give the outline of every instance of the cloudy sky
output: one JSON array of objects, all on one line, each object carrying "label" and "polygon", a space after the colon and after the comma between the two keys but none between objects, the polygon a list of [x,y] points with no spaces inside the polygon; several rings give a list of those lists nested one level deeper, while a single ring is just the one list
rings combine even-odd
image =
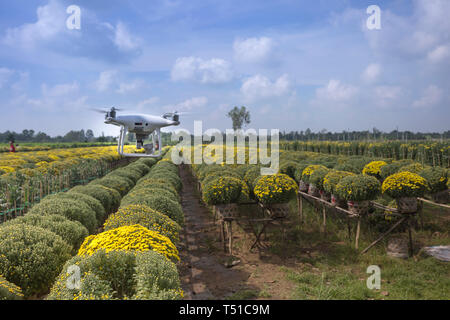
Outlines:
[{"label": "cloudy sky", "polygon": [[[159,114],[175,110],[192,112],[182,118],[182,127],[192,131],[194,120],[203,120],[203,128],[217,128],[223,130],[232,126],[226,114],[234,105],[250,108],[252,120],[250,127],[286,130],[363,130],[375,127],[386,130],[441,131],[450,130],[450,0],[392,0],[388,1],[314,0],[243,1],[221,0],[138,0],[129,1],[45,0],[5,0],[0,2],[0,131],[32,129],[58,135],[73,129],[93,129],[96,135],[101,133],[118,135],[117,127],[105,125],[101,116],[88,109],[116,106],[132,111]],[[368,6],[374,4],[381,8],[381,30],[368,30],[366,22],[370,15],[366,11]],[[67,28],[66,21],[70,15],[65,11],[72,4],[81,8],[81,30]]]}]

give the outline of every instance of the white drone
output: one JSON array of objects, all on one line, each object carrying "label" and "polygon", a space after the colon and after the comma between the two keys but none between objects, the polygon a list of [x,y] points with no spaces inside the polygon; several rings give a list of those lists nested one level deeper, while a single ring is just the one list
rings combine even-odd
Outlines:
[{"label": "white drone", "polygon": [[[166,113],[162,116],[158,116],[141,114],[116,116],[116,111],[122,111],[114,107],[109,111],[94,109],[98,112],[105,113],[105,124],[112,124],[120,127],[120,134],[118,144],[118,153],[123,156],[130,157],[158,157],[161,155],[162,145],[160,128],[180,124],[179,119],[179,113],[176,111],[172,113]],[[138,150],[144,148],[145,153],[124,153],[124,142],[127,132],[135,133],[136,137],[136,146]],[[144,144],[144,140],[148,139],[150,135],[152,139],[152,142],[148,144]]]}]

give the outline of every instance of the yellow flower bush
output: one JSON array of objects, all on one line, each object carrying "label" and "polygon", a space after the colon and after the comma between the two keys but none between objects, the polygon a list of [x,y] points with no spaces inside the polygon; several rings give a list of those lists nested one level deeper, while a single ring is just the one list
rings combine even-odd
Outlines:
[{"label": "yellow flower bush", "polygon": [[78,252],[78,255],[83,256],[91,255],[99,249],[103,249],[107,251],[128,250],[141,252],[151,250],[161,253],[167,258],[175,261],[179,260],[178,251],[170,239],[162,235],[155,231],[152,231],[140,225],[137,224],[129,226],[124,226],[87,237],[81,246]]},{"label": "yellow flower bush", "polygon": [[143,226],[150,230],[155,231],[169,238],[174,243],[179,243],[179,233],[181,229],[178,223],[175,222],[167,216],[145,205],[130,205],[119,209],[115,214],[110,215],[104,224],[104,230],[106,231],[114,229],[119,227],[138,224]]},{"label": "yellow flower bush", "polygon": [[364,175],[368,175],[373,176],[378,178],[380,177],[381,169],[382,167],[387,165],[388,164],[384,161],[373,161],[369,163],[363,168],[362,172]]},{"label": "yellow flower bush", "polygon": [[301,180],[306,183],[308,183],[310,182],[310,178],[314,171],[318,169],[327,169],[325,166],[321,165],[309,165],[304,169],[302,173]]},{"label": "yellow flower bush", "polygon": [[405,171],[392,175],[385,179],[382,185],[382,192],[386,194],[395,199],[399,198],[408,197],[422,197],[427,190],[427,180],[417,174]]},{"label": "yellow flower bush", "polygon": [[254,189],[254,193],[258,200],[262,203],[267,204],[286,203],[297,193],[298,187],[295,181],[287,175],[283,174],[277,174],[275,175],[270,175],[262,176],[258,181]]},{"label": "yellow flower bush", "polygon": [[21,288],[10,282],[9,282],[0,275],[0,300],[19,300],[23,299],[23,294]]}]

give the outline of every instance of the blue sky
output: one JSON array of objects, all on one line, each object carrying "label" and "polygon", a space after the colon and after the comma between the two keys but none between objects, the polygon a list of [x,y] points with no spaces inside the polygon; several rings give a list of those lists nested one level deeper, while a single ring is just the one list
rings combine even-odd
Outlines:
[{"label": "blue sky", "polygon": [[[236,105],[249,107],[253,119],[250,127],[286,130],[362,130],[376,128],[389,131],[397,128],[415,131],[449,131],[450,107],[450,0],[393,0],[389,1],[311,0],[250,1],[174,0],[103,1],[57,0],[34,1],[24,0],[4,1],[0,3],[0,131],[31,129],[55,135],[75,130],[92,128],[97,135],[101,133],[118,135],[118,128],[104,124],[101,115],[91,112],[89,108],[106,108],[114,105],[132,111],[159,114],[174,110],[192,112],[182,118],[182,127],[193,131],[193,120],[203,120],[203,128],[227,129],[232,126],[225,113]],[[381,30],[370,30],[366,27],[367,7],[375,4],[381,8]],[[81,9],[81,30],[69,30],[66,26],[68,5],[78,5]]]}]

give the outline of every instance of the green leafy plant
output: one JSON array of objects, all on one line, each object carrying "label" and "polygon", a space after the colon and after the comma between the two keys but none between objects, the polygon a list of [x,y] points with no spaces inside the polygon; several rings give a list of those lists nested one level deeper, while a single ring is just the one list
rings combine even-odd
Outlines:
[{"label": "green leafy plant", "polygon": [[439,167],[430,167],[426,168],[420,172],[420,176],[426,179],[430,193],[437,193],[445,190],[448,188],[447,185],[448,181],[447,170],[443,168]]},{"label": "green leafy plant", "polygon": [[361,175],[353,175],[345,177],[338,183],[335,189],[338,197],[349,201],[363,201],[376,199],[379,194],[380,194],[381,186],[380,182],[375,177],[359,174]]},{"label": "green leafy plant", "polygon": [[295,180],[284,174],[277,174],[275,175],[266,175],[260,178],[257,183],[254,189],[254,193],[258,200],[262,203],[267,204],[271,204],[286,203],[295,196],[298,189],[297,182],[296,184]]},{"label": "green leafy plant", "polygon": [[69,259],[72,248],[58,235],[48,230],[35,226],[21,224],[0,227],[0,273],[7,280],[22,288],[25,298],[35,294],[41,294],[48,290],[59,272],[65,261]]}]

